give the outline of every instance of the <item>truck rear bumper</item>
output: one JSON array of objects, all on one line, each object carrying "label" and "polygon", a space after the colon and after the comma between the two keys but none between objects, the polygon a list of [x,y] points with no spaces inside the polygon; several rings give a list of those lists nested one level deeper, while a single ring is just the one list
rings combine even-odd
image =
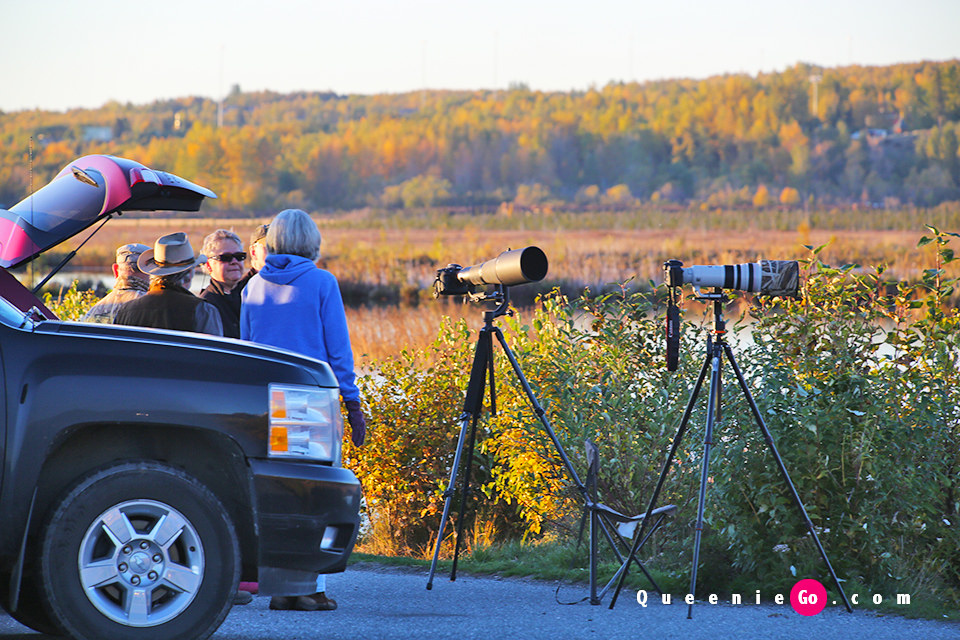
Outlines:
[{"label": "truck rear bumper", "polygon": [[250,459],[256,497],[259,540],[259,590],[263,595],[297,595],[314,593],[316,574],[342,572],[355,543],[358,529],[361,486],[353,473],[347,469],[293,461]]}]

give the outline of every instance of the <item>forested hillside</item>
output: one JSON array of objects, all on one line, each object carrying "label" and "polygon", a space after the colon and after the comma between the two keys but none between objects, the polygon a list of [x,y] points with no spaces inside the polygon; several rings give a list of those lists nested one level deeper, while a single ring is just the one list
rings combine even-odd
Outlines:
[{"label": "forested hillside", "polygon": [[504,204],[525,207],[630,208],[642,201],[724,207],[802,206],[860,203],[875,207],[928,206],[960,198],[960,60],[879,67],[816,68],[802,63],[781,73],[610,85],[587,91],[544,93],[517,86],[501,91],[428,91],[394,95],[338,95],[331,93],[243,93],[238,86],[221,103],[200,97],[164,100],[145,105],[110,103],[98,109],[61,112],[27,111],[0,113],[0,204],[12,205],[31,189],[29,154],[33,140],[33,188],[41,186],[71,159],[89,153],[111,153],[172,172],[214,189],[221,197],[205,206],[205,211],[257,216],[293,205],[315,211],[359,207],[445,206],[491,208]]}]

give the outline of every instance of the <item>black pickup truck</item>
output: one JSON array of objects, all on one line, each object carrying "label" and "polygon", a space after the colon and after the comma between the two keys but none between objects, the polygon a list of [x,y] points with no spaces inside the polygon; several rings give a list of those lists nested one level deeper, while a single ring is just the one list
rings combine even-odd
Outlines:
[{"label": "black pickup truck", "polygon": [[240,580],[259,581],[260,594],[312,594],[316,574],[342,571],[356,539],[361,488],[353,473],[341,467],[342,420],[336,379],[327,364],[308,357],[247,342],[179,332],[60,321],[7,271],[100,221],[129,210],[195,211],[212,192],[175,176],[112,156],[85,156],[68,165],[48,185],[9,210],[0,209],[0,561],[0,605],[21,623],[43,632],[86,639],[195,639],[210,636],[227,615]]}]

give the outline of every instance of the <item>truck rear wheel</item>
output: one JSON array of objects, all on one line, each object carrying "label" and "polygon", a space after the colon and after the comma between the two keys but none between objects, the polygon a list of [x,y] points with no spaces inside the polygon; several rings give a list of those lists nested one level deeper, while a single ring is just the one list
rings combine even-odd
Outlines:
[{"label": "truck rear wheel", "polygon": [[206,638],[220,625],[230,608],[239,578],[238,541],[233,525],[219,499],[199,481],[178,469],[151,462],[130,462],[104,469],[81,482],[57,505],[42,534],[41,574],[45,600],[54,619],[73,636],[80,639],[153,640],[190,640]]}]

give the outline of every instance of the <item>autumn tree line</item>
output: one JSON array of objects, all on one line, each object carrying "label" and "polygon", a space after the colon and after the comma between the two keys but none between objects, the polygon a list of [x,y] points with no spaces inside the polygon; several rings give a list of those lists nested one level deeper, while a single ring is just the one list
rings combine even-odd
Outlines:
[{"label": "autumn tree line", "polygon": [[119,155],[171,172],[215,190],[220,198],[205,205],[206,213],[257,216],[295,205],[313,211],[374,207],[450,206],[487,210],[497,207],[572,207],[616,210],[653,202],[665,205],[728,208],[861,204],[873,207],[931,206],[960,199],[960,60],[867,67],[821,68],[802,63],[779,73],[612,84],[584,91],[540,92],[518,84],[505,90],[450,91],[430,90],[400,94],[357,95],[311,92],[284,94],[233,90],[221,101],[192,97],[136,105],[111,102],[98,109],[0,112],[0,205],[10,206],[47,181],[68,162],[89,152]]}]

